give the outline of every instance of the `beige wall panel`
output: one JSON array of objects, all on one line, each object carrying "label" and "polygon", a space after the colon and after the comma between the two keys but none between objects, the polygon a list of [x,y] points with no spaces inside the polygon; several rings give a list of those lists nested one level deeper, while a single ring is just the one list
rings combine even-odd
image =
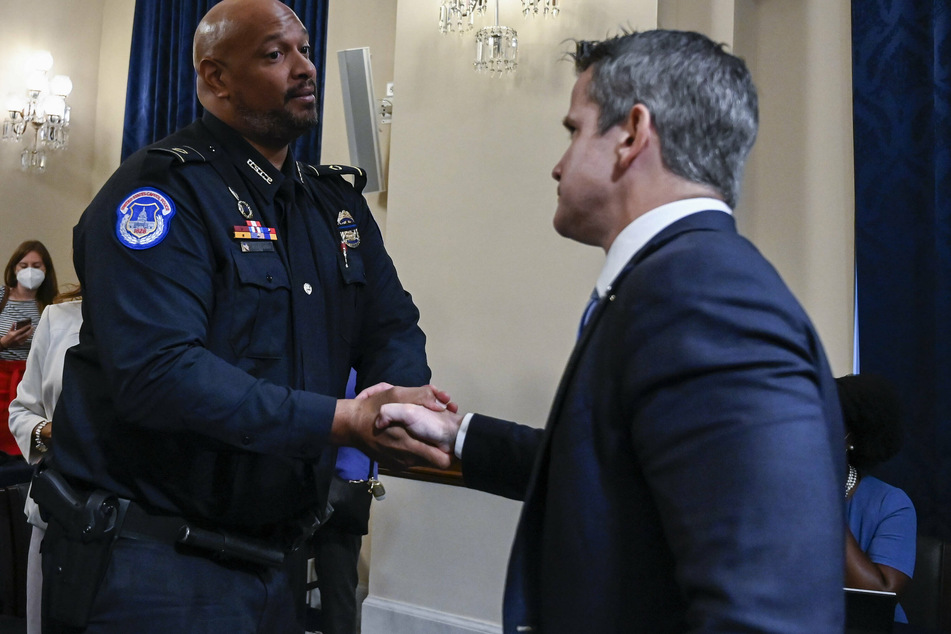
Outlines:
[{"label": "beige wall panel", "polygon": [[757,83],[760,100],[760,133],[748,166],[743,197],[737,213],[741,229],[773,262],[815,322],[837,375],[851,371],[852,341],[854,234],[854,181],[852,148],[850,6],[845,0],[805,0],[787,1],[737,0],[735,51],[747,60]]},{"label": "beige wall panel", "polygon": [[104,0],[102,38],[99,59],[99,75],[95,146],[96,150],[94,166],[90,176],[93,197],[118,166],[120,162],[131,40],[135,2],[131,0]]}]

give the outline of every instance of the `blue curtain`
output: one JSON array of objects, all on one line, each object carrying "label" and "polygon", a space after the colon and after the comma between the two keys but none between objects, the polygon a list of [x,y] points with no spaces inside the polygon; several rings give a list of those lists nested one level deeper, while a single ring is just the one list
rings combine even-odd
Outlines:
[{"label": "blue curtain", "polygon": [[893,379],[902,394],[906,408],[905,445],[900,454],[876,471],[880,478],[905,490],[915,503],[919,518],[919,531],[951,542],[951,80],[951,4],[946,0],[852,0],[857,297],[861,372],[875,372]]},{"label": "blue curtain", "polygon": [[[202,111],[196,95],[194,70],[192,60],[192,41],[195,29],[202,16],[220,0],[136,0],[123,134],[122,159],[126,158],[138,149],[162,138],[197,119]],[[284,0],[295,11],[310,34],[314,62],[317,68],[318,111],[322,113],[327,12],[329,0]],[[312,163],[319,163],[321,131],[319,126],[298,140],[293,147],[297,159]]]}]

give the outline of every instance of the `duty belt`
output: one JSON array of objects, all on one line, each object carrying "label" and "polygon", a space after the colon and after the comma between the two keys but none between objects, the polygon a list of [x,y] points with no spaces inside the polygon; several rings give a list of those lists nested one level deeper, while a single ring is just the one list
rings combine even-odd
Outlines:
[{"label": "duty belt", "polygon": [[200,528],[181,517],[153,515],[148,514],[135,502],[130,501],[119,536],[120,538],[153,540],[169,544],[181,544],[211,553],[217,558],[236,560],[272,567],[280,567],[284,562],[287,552],[296,548],[297,543],[286,549],[277,542],[243,536],[225,530]]},{"label": "duty belt", "polygon": [[113,540],[119,537],[130,539],[147,539],[173,545],[181,544],[221,559],[238,560],[265,566],[280,567],[288,553],[294,551],[313,535],[319,524],[315,516],[295,525],[296,540],[264,539],[237,534],[232,531],[206,527],[181,517],[149,514],[137,503],[102,490],[96,490],[86,494],[78,493],[66,479],[56,471],[41,465],[34,476],[31,496],[37,501],[44,516],[55,518],[74,539],[84,542],[102,538]]}]

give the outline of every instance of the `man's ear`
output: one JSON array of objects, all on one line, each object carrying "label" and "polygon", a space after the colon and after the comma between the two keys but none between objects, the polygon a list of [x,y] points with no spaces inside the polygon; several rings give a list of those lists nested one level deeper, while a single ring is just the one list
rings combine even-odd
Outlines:
[{"label": "man's ear", "polygon": [[622,132],[621,138],[617,148],[618,166],[622,169],[626,169],[630,164],[647,146],[651,135],[652,125],[650,111],[642,104],[636,104],[631,109],[624,121],[619,125]]},{"label": "man's ear", "polygon": [[197,71],[198,76],[208,89],[218,98],[225,98],[229,96],[229,91],[225,82],[222,76],[224,69],[219,61],[209,58],[203,58],[199,63]]}]

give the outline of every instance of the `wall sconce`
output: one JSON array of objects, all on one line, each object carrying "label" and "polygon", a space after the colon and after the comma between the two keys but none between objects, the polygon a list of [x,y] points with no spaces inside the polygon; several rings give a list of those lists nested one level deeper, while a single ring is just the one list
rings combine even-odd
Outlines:
[{"label": "wall sconce", "polygon": [[[473,66],[478,71],[500,76],[515,72],[518,64],[518,36],[516,30],[499,24],[499,0],[495,2],[495,24],[479,30],[476,36],[476,54]],[[442,33],[465,33],[473,28],[475,18],[486,13],[488,0],[441,0],[439,16],[439,28]],[[561,0],[521,0],[523,16],[533,16],[540,13],[547,17],[557,17],[561,9]]]},{"label": "wall sconce", "polygon": [[28,146],[21,153],[21,169],[42,172],[46,169],[46,152],[63,149],[67,146],[70,110],[65,100],[72,90],[72,82],[68,76],[59,74],[47,80],[47,76],[53,64],[53,58],[48,51],[39,51],[32,56],[27,77],[25,98],[14,96],[9,99],[6,107],[8,115],[4,118],[2,137],[3,141],[20,142],[26,135]]}]

